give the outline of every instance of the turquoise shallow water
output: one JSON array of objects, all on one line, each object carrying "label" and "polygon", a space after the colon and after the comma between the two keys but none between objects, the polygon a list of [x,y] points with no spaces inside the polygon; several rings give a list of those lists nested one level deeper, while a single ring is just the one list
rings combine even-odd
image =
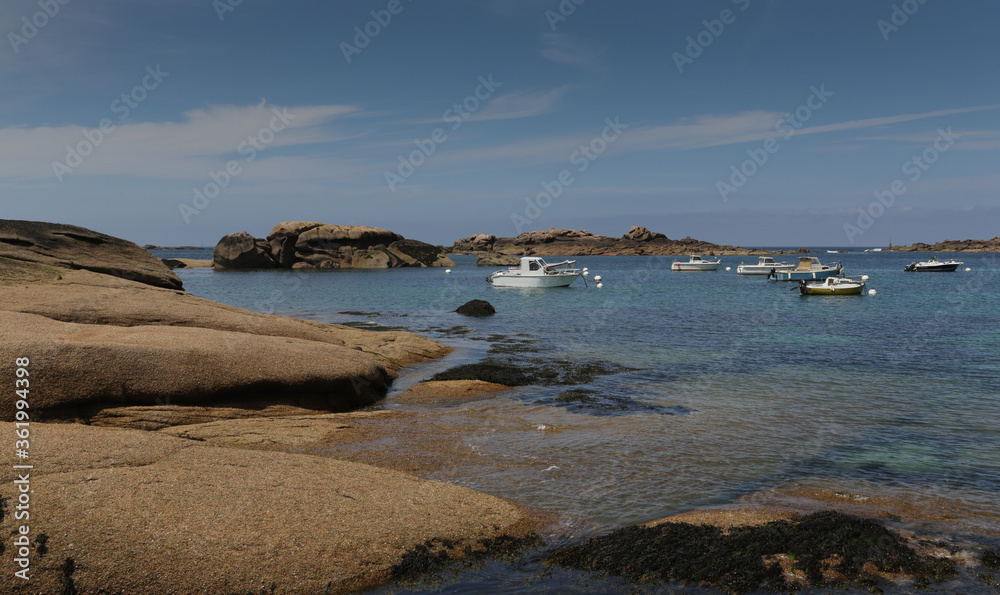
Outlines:
[{"label": "turquoise shallow water", "polygon": [[[748,257],[723,257],[719,272],[670,273],[670,257],[578,257],[578,264],[603,277],[603,289],[577,281],[568,289],[530,290],[493,288],[483,280],[491,270],[474,267],[474,257],[457,256],[452,275],[441,269],[405,269],[330,273],[177,271],[190,293],[241,307],[334,322],[368,323],[408,328],[459,348],[454,355],[404,374],[397,383],[404,386],[450,366],[487,357],[490,335],[522,336],[538,350],[523,357],[614,363],[630,369],[580,386],[537,387],[447,408],[444,419],[463,426],[462,445],[496,464],[457,466],[434,477],[534,505],[615,525],[644,521],[706,505],[728,503],[742,496],[797,485],[862,485],[954,508],[955,531],[1000,532],[1000,322],[1000,255],[961,254],[969,273],[904,273],[903,266],[928,254],[886,253],[816,254],[823,260],[842,260],[849,275],[867,274],[878,295],[855,297],[802,297],[791,284],[735,275],[736,266]],[[496,316],[476,320],[452,312],[470,299],[486,299],[498,309]],[[590,389],[604,408],[584,409],[558,399],[567,388]]]}]

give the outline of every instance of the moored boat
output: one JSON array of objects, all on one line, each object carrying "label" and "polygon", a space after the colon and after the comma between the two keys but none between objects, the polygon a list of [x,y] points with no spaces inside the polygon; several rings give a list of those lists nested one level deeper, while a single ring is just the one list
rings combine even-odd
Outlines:
[{"label": "moored boat", "polygon": [[797,287],[802,295],[862,295],[866,286],[866,282],[862,280],[857,280],[847,277],[830,277],[821,281],[809,282],[801,279]]},{"label": "moored boat", "polygon": [[833,265],[824,265],[815,257],[800,257],[798,265],[795,268],[784,271],[775,271],[769,278],[780,281],[819,280],[835,276],[841,275],[843,271],[843,267],[841,263],[837,263]]},{"label": "moored boat", "polygon": [[920,262],[914,262],[904,267],[904,271],[909,272],[954,272],[963,262],[952,260],[942,262],[937,260],[936,256],[932,256],[929,260]]},{"label": "moored boat", "polygon": [[671,266],[671,270],[676,272],[683,271],[715,271],[720,264],[720,260],[713,261],[705,260],[700,255],[691,255],[687,262],[674,261]]},{"label": "moored boat", "polygon": [[570,268],[576,261],[568,260],[552,264],[546,263],[541,257],[521,257],[520,266],[496,271],[488,276],[486,280],[496,287],[548,288],[555,287],[568,287],[581,273],[580,269]]},{"label": "moored boat", "polygon": [[777,271],[784,271],[793,269],[796,265],[794,263],[776,262],[772,256],[760,256],[757,264],[746,264],[742,263],[738,266],[736,271],[738,275],[769,275]]}]

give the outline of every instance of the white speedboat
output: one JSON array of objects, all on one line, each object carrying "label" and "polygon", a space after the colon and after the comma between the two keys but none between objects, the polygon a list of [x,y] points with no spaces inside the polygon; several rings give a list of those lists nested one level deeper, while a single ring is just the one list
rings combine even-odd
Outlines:
[{"label": "white speedboat", "polygon": [[570,260],[552,264],[546,263],[541,257],[521,257],[519,266],[496,271],[488,276],[486,280],[496,287],[546,288],[555,287],[568,287],[581,273],[580,269],[570,268],[576,261]]},{"label": "white speedboat", "polygon": [[737,268],[737,275],[769,275],[777,271],[785,271],[793,269],[796,265],[792,263],[776,262],[773,257],[767,256],[760,256],[757,264],[745,264],[741,263]]},{"label": "white speedboat", "polygon": [[936,256],[932,256],[928,261],[917,262],[911,263],[903,269],[907,272],[951,272],[956,271],[958,267],[964,263],[959,261],[951,260],[943,262],[937,260]]},{"label": "white speedboat", "polygon": [[838,263],[834,265],[822,265],[817,257],[800,257],[798,265],[795,268],[784,271],[776,271],[768,277],[780,281],[817,280],[824,279],[842,274],[843,270],[842,264]]},{"label": "white speedboat", "polygon": [[685,262],[674,261],[671,266],[671,271],[715,271],[720,264],[719,260],[714,261],[704,260],[700,255],[691,255],[689,260]]}]

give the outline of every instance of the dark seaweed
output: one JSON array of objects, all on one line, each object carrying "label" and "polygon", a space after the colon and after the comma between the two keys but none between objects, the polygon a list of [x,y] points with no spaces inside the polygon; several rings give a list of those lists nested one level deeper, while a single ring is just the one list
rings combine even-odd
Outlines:
[{"label": "dark seaweed", "polygon": [[412,580],[439,569],[452,560],[459,559],[469,562],[477,562],[489,559],[501,559],[513,561],[525,551],[542,545],[542,539],[534,533],[524,537],[514,537],[502,535],[494,539],[481,540],[475,547],[467,544],[459,556],[456,551],[456,544],[450,540],[442,538],[435,538],[415,547],[403,555],[400,563],[391,567],[390,571],[394,580]]},{"label": "dark seaweed", "polygon": [[[584,570],[601,571],[636,583],[660,583],[681,581],[710,584],[728,593],[744,593],[764,588],[775,592],[795,588],[786,582],[782,568],[776,561],[765,561],[770,555],[785,554],[804,573],[810,585],[831,587],[855,585],[871,589],[877,588],[878,577],[866,571],[865,565],[870,564],[880,571],[905,574],[915,578],[918,586],[927,586],[931,579],[940,580],[955,575],[954,564],[948,560],[920,556],[902,542],[898,536],[876,522],[833,511],[823,511],[805,516],[795,521],[776,521],[760,526],[734,528],[727,533],[714,526],[668,523],[655,527],[628,527],[578,545],[561,549],[547,557],[546,562]],[[833,578],[824,569],[832,570],[844,578]]]},{"label": "dark seaweed", "polygon": [[512,386],[539,385],[572,385],[589,384],[598,377],[628,371],[627,367],[601,362],[574,362],[563,360],[545,360],[534,358],[523,364],[516,364],[488,358],[482,362],[458,366],[435,375],[431,380],[479,380]]}]

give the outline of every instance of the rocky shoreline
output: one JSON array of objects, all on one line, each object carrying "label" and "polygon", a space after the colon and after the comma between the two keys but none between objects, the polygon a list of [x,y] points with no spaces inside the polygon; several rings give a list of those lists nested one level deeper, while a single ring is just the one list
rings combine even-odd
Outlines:
[{"label": "rocky shoreline", "polygon": [[[182,282],[158,259],[135,244],[79,227],[24,221],[0,221],[0,358],[24,368],[23,394],[0,401],[0,433],[25,433],[24,458],[7,449],[0,495],[0,525],[7,535],[28,529],[21,560],[30,560],[30,583],[15,575],[18,556],[3,555],[0,591],[11,593],[68,592],[119,592],[246,593],[274,588],[282,592],[341,592],[385,582],[410,553],[432,540],[441,540],[456,557],[486,549],[499,538],[521,539],[535,531],[539,514],[505,499],[364,464],[264,448],[214,445],[192,436],[176,437],[159,431],[238,421],[248,423],[246,433],[259,436],[285,418],[312,427],[332,411],[350,411],[381,400],[400,367],[440,357],[451,349],[408,331],[369,332],[343,326],[256,313],[204,300],[183,292]],[[21,476],[31,483],[29,504],[10,473],[17,463],[33,466]],[[14,386],[13,370],[4,376]]]},{"label": "rocky shoreline", "polygon": [[887,250],[906,252],[1000,252],[1000,235],[989,240],[984,240],[968,239],[960,241],[947,239],[942,242],[938,242],[933,244],[917,243],[907,246],[893,246]]},{"label": "rocky shoreline", "polygon": [[620,238],[596,235],[584,230],[555,229],[527,232],[514,237],[498,237],[488,234],[479,234],[458,240],[445,251],[454,254],[477,254],[483,262],[477,261],[480,266],[502,266],[508,264],[516,264],[516,257],[529,255],[556,256],[610,255],[617,256],[646,255],[668,255],[677,256],[695,254],[712,256],[735,255],[766,255],[790,253],[809,253],[806,249],[795,251],[777,251],[716,244],[686,237],[679,240],[671,240],[661,233],[652,232],[645,227],[634,226]]},{"label": "rocky shoreline", "polygon": [[[574,385],[618,369],[600,362],[557,363],[558,373],[499,365],[459,366],[390,399],[419,408],[406,411],[362,409],[383,398],[402,367],[443,357],[451,348],[412,333],[400,331],[367,332],[350,327],[250,312],[192,296],[161,261],[136,245],[80,227],[0,220],[0,358],[10,362],[28,358],[31,480],[30,584],[14,577],[14,556],[3,556],[0,590],[13,593],[57,592],[346,592],[436,569],[446,561],[542,546],[537,533],[551,530],[553,516],[498,497],[419,477],[449,466],[485,463],[457,442],[461,429],[443,427],[435,417],[442,404],[486,398],[519,385]],[[699,511],[667,520],[728,528],[788,519],[813,511],[803,504],[777,506],[747,501],[731,509]],[[20,461],[8,450],[5,481],[0,486],[0,528],[12,535],[20,523],[13,515],[19,494],[9,470]],[[868,506],[815,497],[820,506],[891,520],[905,513],[882,501]],[[810,585],[781,554],[766,553],[764,570],[773,583],[781,572],[787,585]],[[517,360],[533,346],[507,338],[490,347],[495,359]],[[14,436],[18,408],[14,400],[3,400],[0,432]],[[867,573],[856,583],[867,588],[909,577]],[[635,580],[658,579],[659,562],[636,558],[648,571]],[[628,557],[644,542],[627,536],[615,546]],[[932,555],[968,562],[968,550],[938,550]],[[575,406],[594,407],[594,397],[573,395]],[[683,557],[696,558],[695,545],[673,547]],[[576,554],[567,566],[585,567],[589,563]],[[712,585],[729,591],[727,574]],[[855,521],[840,519],[837,526],[854,527]]]}]

